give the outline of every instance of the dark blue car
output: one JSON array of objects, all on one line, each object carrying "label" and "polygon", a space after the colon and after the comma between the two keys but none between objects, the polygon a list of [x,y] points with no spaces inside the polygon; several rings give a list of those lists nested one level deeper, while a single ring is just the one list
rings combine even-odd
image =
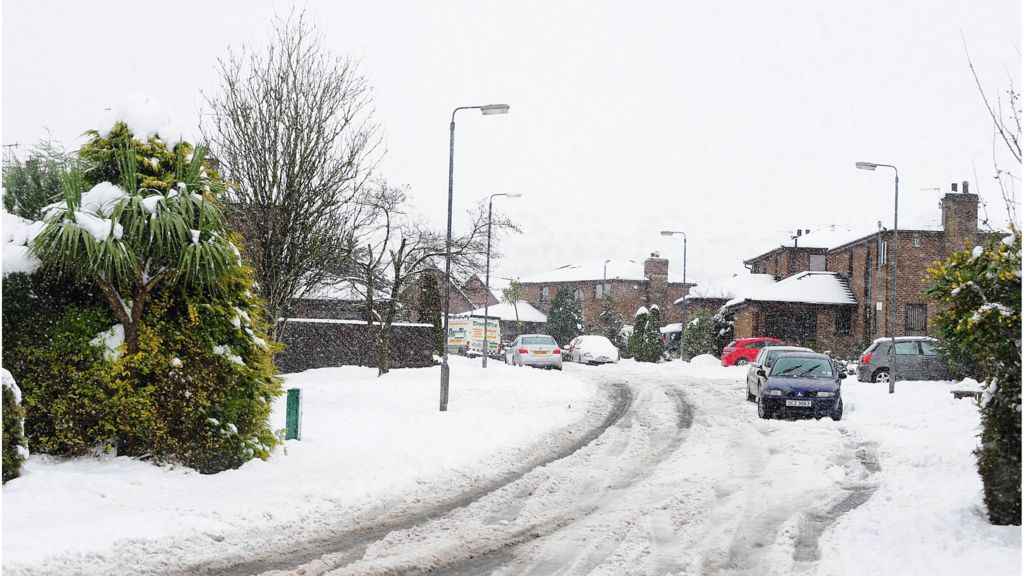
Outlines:
[{"label": "dark blue car", "polygon": [[830,357],[824,354],[809,352],[790,352],[780,355],[767,373],[758,375],[765,379],[757,394],[758,415],[765,420],[780,416],[807,416],[817,418],[828,416],[837,421],[841,419],[843,412],[843,404],[841,396],[841,381],[846,375],[835,367]]}]

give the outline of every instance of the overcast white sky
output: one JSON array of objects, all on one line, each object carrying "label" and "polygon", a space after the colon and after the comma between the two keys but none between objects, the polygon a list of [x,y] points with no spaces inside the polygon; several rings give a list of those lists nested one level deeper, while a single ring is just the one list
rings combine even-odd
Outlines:
[{"label": "overcast white sky", "polygon": [[[523,229],[523,235],[504,238],[496,275],[530,275],[572,262],[616,258],[640,259],[657,249],[680,271],[682,240],[658,235],[665,227],[688,232],[688,279],[700,282],[742,271],[741,261],[779,244],[790,230],[836,224],[870,233],[879,221],[892,225],[893,172],[855,170],[856,160],[893,164],[900,168],[901,228],[938,216],[938,199],[951,182],[970,181],[996,223],[1006,221],[993,176],[993,131],[967,64],[962,34],[990,98],[1021,81],[1021,12],[1019,0],[899,2],[706,2],[485,1],[433,2],[309,1],[306,5],[335,53],[355,57],[374,90],[377,121],[384,127],[386,148],[380,171],[393,184],[408,185],[418,208],[441,228],[446,212],[449,117],[454,106],[508,103],[510,115],[485,117],[470,111],[458,113],[456,133],[455,202],[458,212],[493,193],[523,193],[522,200],[495,200]],[[197,126],[203,91],[216,88],[216,61],[230,46],[267,41],[273,15],[287,13],[292,2],[216,1],[135,2],[5,0],[3,4],[3,143],[25,146],[47,135],[71,145],[104,109],[128,93],[146,93],[161,99],[186,126]]]}]

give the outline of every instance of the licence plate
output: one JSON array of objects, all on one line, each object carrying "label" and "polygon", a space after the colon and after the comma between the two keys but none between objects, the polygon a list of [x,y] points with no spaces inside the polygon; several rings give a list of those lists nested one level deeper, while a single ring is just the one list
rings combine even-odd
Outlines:
[{"label": "licence plate", "polygon": [[547,352],[542,350],[536,350],[531,352],[533,353],[531,354],[538,355],[543,355],[547,354]]},{"label": "licence plate", "polygon": [[799,407],[812,407],[812,400],[786,400],[786,406]]}]

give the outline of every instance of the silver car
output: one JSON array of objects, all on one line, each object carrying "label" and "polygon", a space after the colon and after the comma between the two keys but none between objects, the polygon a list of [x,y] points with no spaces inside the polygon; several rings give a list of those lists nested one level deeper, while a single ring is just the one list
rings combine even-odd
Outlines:
[{"label": "silver car", "polygon": [[766,346],[760,350],[754,360],[750,363],[746,379],[747,387],[747,400],[751,402],[755,402],[758,395],[766,377],[759,376],[758,371],[762,369],[767,373],[771,368],[778,356],[785,352],[813,352],[813,350],[805,347],[787,346]]},{"label": "silver car", "polygon": [[561,349],[553,337],[539,334],[525,334],[516,338],[506,350],[505,361],[509,364],[519,366],[532,366],[562,370],[562,358]]},{"label": "silver car", "polygon": [[[898,380],[945,380],[949,378],[947,364],[938,347],[938,341],[932,338],[917,336],[915,337],[896,337],[895,342],[896,371]],[[862,353],[857,370],[857,380],[863,382],[889,383],[891,368],[890,364],[892,343],[890,338],[882,338],[874,341],[870,347]]]}]

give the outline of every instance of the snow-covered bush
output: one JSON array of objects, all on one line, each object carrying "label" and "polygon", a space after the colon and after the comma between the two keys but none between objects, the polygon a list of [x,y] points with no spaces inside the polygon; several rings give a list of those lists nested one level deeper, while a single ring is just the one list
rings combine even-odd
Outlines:
[{"label": "snow-covered bush", "polygon": [[581,334],[582,314],[580,302],[574,298],[567,287],[560,286],[553,297],[546,324],[546,332],[554,338],[560,346],[567,346],[572,339]]},{"label": "snow-covered bush", "polygon": [[3,169],[3,201],[4,209],[11,214],[34,220],[41,218],[43,208],[61,193],[61,176],[75,160],[74,156],[69,154],[59,145],[44,141],[37,144],[29,150],[27,159],[23,162],[16,159],[9,163],[5,162]]},{"label": "snow-covered bush", "polygon": [[704,354],[715,354],[721,350],[716,348],[715,325],[709,313],[704,310],[699,310],[694,314],[685,327],[683,334],[681,348],[681,359],[688,361],[697,356]]},{"label": "snow-covered bush", "polygon": [[723,349],[733,340],[734,332],[734,323],[735,315],[734,311],[723,306],[712,317],[715,340],[713,355],[720,358]]},{"label": "snow-covered bush", "polygon": [[[180,462],[206,473],[236,467],[254,457],[266,457],[277,440],[268,425],[271,400],[282,391],[270,358],[278,345],[268,341],[260,301],[253,295],[251,271],[243,266],[235,243],[240,241],[222,218],[216,194],[225,187],[203,161],[203,151],[175,138],[162,139],[167,128],[140,129],[136,139],[128,124],[117,122],[110,130],[97,131],[79,153],[91,169],[69,173],[64,180],[64,198],[47,209],[43,231],[29,244],[44,266],[33,277],[4,278],[4,333],[20,335],[16,342],[5,341],[4,362],[20,381],[26,397],[26,431],[33,451],[75,456],[99,447],[115,448],[118,454]],[[111,335],[124,333],[123,341]]]},{"label": "snow-covered bush", "polygon": [[130,403],[133,399],[122,394],[115,400],[111,365],[104,362],[102,349],[88,344],[98,333],[107,329],[113,322],[101,299],[84,287],[73,289],[40,275],[8,274],[3,280],[3,301],[4,365],[16,377],[24,394],[23,405],[26,411],[25,432],[32,452],[62,455],[77,455],[86,453],[94,446],[113,443],[116,437],[118,409],[114,403]]},{"label": "snow-covered bush", "polygon": [[607,338],[618,348],[620,349],[620,353],[626,352],[628,348],[626,339],[623,335],[624,321],[617,309],[617,302],[614,296],[609,292],[605,292],[601,299],[601,306],[596,331]]},{"label": "snow-covered bush", "polygon": [[660,311],[656,305],[649,310],[645,307],[639,308],[635,316],[633,330],[628,342],[629,353],[637,362],[658,362],[662,357]]},{"label": "snow-covered bush", "polygon": [[21,466],[28,454],[24,436],[24,411],[21,405],[21,392],[11,374],[5,369],[0,368],[0,378],[2,382],[2,480],[3,484],[20,475]]},{"label": "snow-covered bush", "polygon": [[988,385],[980,404],[983,426],[981,445],[976,451],[990,522],[1002,525],[1020,525],[1021,518],[1021,233],[1015,226],[1008,235],[990,240],[986,245],[954,254],[945,262],[937,262],[930,272],[933,282],[929,294],[944,306],[936,318],[936,329],[946,351],[969,358],[977,367],[979,380],[986,381]]}]

